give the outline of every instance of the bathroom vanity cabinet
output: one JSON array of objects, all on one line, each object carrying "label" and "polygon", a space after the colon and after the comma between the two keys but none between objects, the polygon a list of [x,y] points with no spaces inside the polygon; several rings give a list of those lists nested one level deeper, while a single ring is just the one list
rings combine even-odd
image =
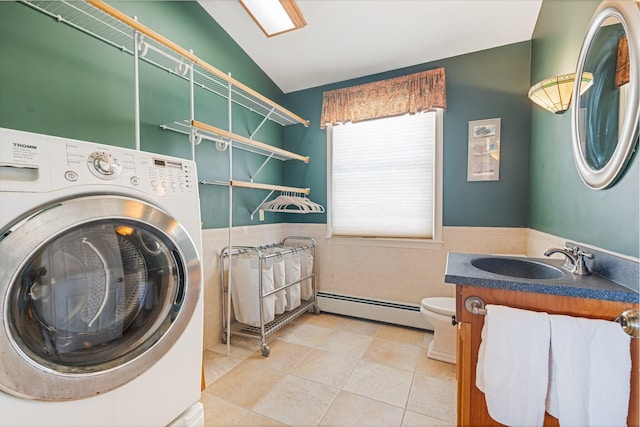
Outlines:
[{"label": "bathroom vanity cabinet", "polygon": [[[465,308],[464,302],[468,296],[478,296],[487,304],[501,305],[535,311],[542,311],[552,314],[562,314],[580,317],[613,320],[624,311],[630,309],[638,310],[638,304],[624,302],[527,292],[457,284],[456,289],[456,319],[458,324],[457,371],[458,402],[457,413],[457,426],[496,426],[500,425],[489,416],[484,395],[476,386],[476,367],[481,338],[481,331],[484,324],[484,315],[473,314]],[[639,339],[631,339],[632,370],[630,403],[627,424],[631,426],[638,426],[640,396],[638,392],[640,364]],[[558,426],[558,420],[546,413],[545,426]]]}]

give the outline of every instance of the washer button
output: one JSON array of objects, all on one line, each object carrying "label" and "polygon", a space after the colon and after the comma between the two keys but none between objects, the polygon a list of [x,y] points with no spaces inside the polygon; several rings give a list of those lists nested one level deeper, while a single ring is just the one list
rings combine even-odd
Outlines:
[{"label": "washer button", "polygon": [[131,184],[135,186],[138,186],[140,183],[140,179],[136,176],[132,176],[130,179]]},{"label": "washer button", "polygon": [[67,180],[71,182],[73,182],[77,181],[78,177],[77,173],[73,171],[66,171],[64,175]]}]

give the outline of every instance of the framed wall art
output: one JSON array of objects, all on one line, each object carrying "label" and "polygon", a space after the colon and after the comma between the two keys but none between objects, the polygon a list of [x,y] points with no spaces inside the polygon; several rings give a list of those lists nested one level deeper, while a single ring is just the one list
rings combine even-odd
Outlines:
[{"label": "framed wall art", "polygon": [[468,160],[467,181],[499,181],[500,152],[500,132],[501,118],[469,121],[468,138]]}]

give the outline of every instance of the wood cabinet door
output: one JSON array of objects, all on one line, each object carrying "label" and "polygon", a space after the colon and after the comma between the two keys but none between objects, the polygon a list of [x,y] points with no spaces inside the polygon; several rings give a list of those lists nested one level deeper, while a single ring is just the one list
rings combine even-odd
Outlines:
[{"label": "wood cabinet door", "polygon": [[[459,323],[458,328],[458,363],[466,366],[457,366],[458,398],[458,426],[501,426],[489,416],[484,395],[476,386],[476,368],[482,328],[484,324],[484,316],[471,314],[464,307],[464,300],[470,296],[479,296],[487,304],[502,305],[529,310],[546,312],[550,314],[558,314],[597,319],[613,320],[624,311],[628,309],[638,310],[638,304],[551,295],[479,287],[456,285],[456,318]],[[640,347],[638,339],[632,339],[630,351],[632,360],[631,391],[627,424],[631,426],[639,426],[640,387],[639,383],[640,365]],[[558,426],[558,420],[546,413],[544,426]]]},{"label": "wood cabinet door", "polygon": [[457,342],[457,361],[456,372],[458,381],[457,398],[457,426],[471,426],[471,415],[469,411],[470,407],[471,387],[471,381],[460,381],[460,379],[471,378],[470,368],[472,364],[471,334],[472,332],[470,324],[462,322],[458,323]]}]

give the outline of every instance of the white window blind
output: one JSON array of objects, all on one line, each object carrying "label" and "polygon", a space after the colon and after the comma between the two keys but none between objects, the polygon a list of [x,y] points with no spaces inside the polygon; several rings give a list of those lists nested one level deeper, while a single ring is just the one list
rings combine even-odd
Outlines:
[{"label": "white window blind", "polygon": [[331,233],[336,236],[385,237],[390,238],[432,238],[434,234],[434,210],[436,135],[436,112],[422,113],[333,126],[332,132],[331,183]]}]

